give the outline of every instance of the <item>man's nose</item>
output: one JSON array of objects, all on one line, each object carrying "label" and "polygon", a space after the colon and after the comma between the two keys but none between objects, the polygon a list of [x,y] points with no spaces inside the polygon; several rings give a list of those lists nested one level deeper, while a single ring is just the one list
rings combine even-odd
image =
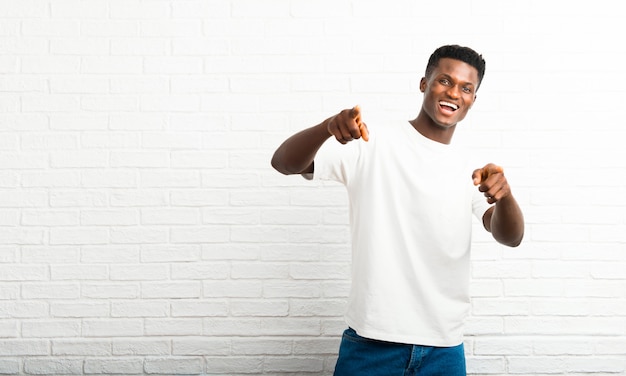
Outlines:
[{"label": "man's nose", "polygon": [[460,91],[458,86],[457,85],[453,85],[448,88],[447,93],[451,98],[459,98],[460,94]]}]

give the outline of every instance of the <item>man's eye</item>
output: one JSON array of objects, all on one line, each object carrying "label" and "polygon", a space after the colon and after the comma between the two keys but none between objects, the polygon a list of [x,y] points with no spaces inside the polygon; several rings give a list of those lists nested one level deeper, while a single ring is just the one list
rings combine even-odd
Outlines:
[{"label": "man's eye", "polygon": [[466,93],[470,94],[472,93],[472,89],[468,87],[463,87],[462,91],[463,90]]},{"label": "man's eye", "polygon": [[441,78],[440,83],[444,85],[449,85],[450,83],[450,81],[446,79],[442,79]]}]

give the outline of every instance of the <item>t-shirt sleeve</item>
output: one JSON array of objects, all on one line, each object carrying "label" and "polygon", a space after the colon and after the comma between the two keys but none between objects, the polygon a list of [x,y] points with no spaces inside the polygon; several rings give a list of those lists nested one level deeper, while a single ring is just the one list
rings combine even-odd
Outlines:
[{"label": "t-shirt sleeve", "polygon": [[492,205],[488,203],[486,198],[483,193],[479,191],[477,187],[474,187],[474,190],[472,198],[472,207],[474,215],[482,222],[484,214]]},{"label": "t-shirt sleeve", "polygon": [[331,138],[324,143],[317,153],[314,159],[314,173],[304,177],[316,180],[326,180],[335,181],[347,185],[350,180],[355,169],[355,163],[359,153],[359,143],[354,141],[344,145]]}]

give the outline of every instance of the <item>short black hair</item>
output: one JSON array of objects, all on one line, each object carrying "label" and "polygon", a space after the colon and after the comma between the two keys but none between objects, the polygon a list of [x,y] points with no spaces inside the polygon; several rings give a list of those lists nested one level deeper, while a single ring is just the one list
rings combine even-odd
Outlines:
[{"label": "short black hair", "polygon": [[445,45],[436,49],[429,58],[425,74],[427,78],[438,65],[440,59],[445,58],[450,58],[462,61],[476,68],[478,73],[478,87],[479,87],[484,76],[486,63],[481,54],[479,54],[471,48],[457,45]]}]

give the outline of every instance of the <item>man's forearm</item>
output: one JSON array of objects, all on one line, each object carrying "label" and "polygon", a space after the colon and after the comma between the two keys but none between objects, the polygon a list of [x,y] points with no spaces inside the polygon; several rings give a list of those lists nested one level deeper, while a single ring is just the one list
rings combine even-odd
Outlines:
[{"label": "man's forearm", "polygon": [[494,238],[500,243],[508,246],[515,247],[521,243],[524,235],[524,220],[522,212],[514,197],[511,195],[497,202],[494,208],[493,214],[491,218],[491,231]]},{"label": "man's forearm", "polygon": [[276,170],[284,174],[293,174],[312,173],[313,161],[318,150],[331,135],[328,131],[328,121],[333,118],[330,118],[317,125],[306,129],[295,134],[283,142],[274,153],[271,163]]}]

